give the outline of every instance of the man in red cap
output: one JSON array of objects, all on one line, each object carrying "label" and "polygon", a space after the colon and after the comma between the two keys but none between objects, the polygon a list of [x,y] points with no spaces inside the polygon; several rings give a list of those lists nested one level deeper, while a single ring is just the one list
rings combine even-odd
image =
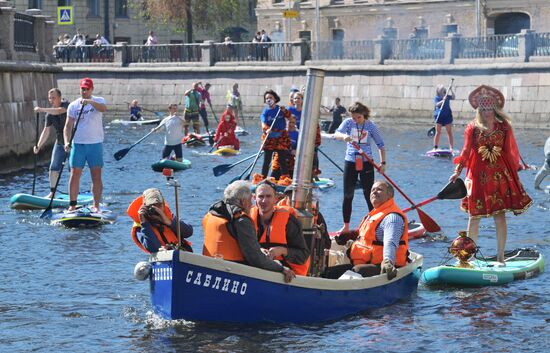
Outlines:
[{"label": "man in red cap", "polygon": [[107,110],[104,97],[92,96],[94,87],[92,79],[85,77],[80,82],[80,93],[81,97],[70,103],[67,112],[68,118],[65,124],[64,131],[65,149],[68,154],[70,152],[69,162],[71,169],[69,183],[69,192],[70,202],[69,211],[76,210],[77,199],[79,192],[80,178],[84,167],[87,161],[89,167],[92,180],[92,190],[94,201],[93,208],[98,212],[100,211],[99,204],[101,200],[102,190],[103,142],[104,136],[102,120],[103,113]]}]

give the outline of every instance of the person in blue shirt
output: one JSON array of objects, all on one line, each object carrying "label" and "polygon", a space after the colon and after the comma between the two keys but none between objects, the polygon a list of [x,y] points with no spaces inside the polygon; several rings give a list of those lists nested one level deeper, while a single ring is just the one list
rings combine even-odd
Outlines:
[{"label": "person in blue shirt", "polygon": [[261,175],[257,174],[254,175],[254,182],[257,183],[267,177],[274,153],[277,152],[281,173],[278,183],[281,185],[290,185],[291,181],[288,170],[288,158],[291,142],[288,134],[286,118],[290,117],[290,114],[286,108],[276,104],[280,102],[280,97],[272,90],[267,90],[264,94],[264,102],[266,105],[263,110],[260,117],[262,125],[262,134],[264,157]]},{"label": "person in blue shirt", "polygon": [[452,111],[450,105],[450,100],[454,100],[454,93],[451,87],[447,95],[447,89],[442,85],[438,85],[436,91],[436,95],[434,99],[435,108],[434,109],[434,121],[436,124],[436,132],[434,136],[434,149],[438,149],[439,142],[441,134],[442,127],[445,127],[447,134],[449,142],[449,148],[452,152],[453,148],[453,141],[452,126],[453,118]]},{"label": "person in blue shirt", "polygon": [[138,102],[137,100],[133,100],[129,106],[130,114],[130,120],[133,121],[143,120],[141,115],[142,109],[143,108],[139,107]]},{"label": "person in blue shirt", "polygon": [[369,211],[374,208],[370,200],[371,189],[374,182],[374,168],[353,146],[351,142],[356,142],[368,156],[373,160],[371,144],[374,141],[379,150],[380,170],[383,174],[385,172],[386,162],[385,145],[379,129],[373,122],[369,120],[370,109],[360,102],[356,102],[348,108],[352,118],[348,118],[343,121],[334,134],[334,138],[347,142],[347,146],[345,160],[343,182],[344,195],[342,207],[343,219],[344,224],[338,233],[349,232],[350,223],[355,186],[359,177],[363,191],[364,197],[367,203]]}]

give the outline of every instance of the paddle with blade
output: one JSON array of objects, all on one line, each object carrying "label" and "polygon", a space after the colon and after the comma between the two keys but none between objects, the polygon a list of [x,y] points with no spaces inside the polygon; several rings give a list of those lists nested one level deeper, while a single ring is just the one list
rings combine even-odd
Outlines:
[{"label": "paddle with blade", "polygon": [[213,134],[212,136],[209,130],[208,125],[205,125],[205,127],[208,137],[210,147],[211,146],[213,146],[213,147],[210,151],[209,153],[213,150],[214,146],[214,138]]},{"label": "paddle with blade", "polygon": [[213,168],[213,172],[216,177],[220,176],[224,174],[234,167],[242,163],[255,157],[257,155],[255,154],[252,155],[243,159],[232,164],[225,164],[219,165]]},{"label": "paddle with blade", "polygon": [[323,151],[322,151],[320,147],[316,147],[317,151],[318,151],[324,156],[334,165],[343,173],[344,173],[344,170],[333,160]]},{"label": "paddle with blade", "polygon": [[114,154],[114,158],[118,161],[125,157],[126,154],[134,147],[140,143],[144,140],[159,128],[163,125],[160,125],[155,128],[154,128],[148,133],[141,138],[129,147],[122,149],[118,151]]},{"label": "paddle with blade", "polygon": [[435,196],[425,200],[417,204],[403,210],[403,212],[408,212],[436,200],[446,200],[461,199],[467,196],[467,192],[466,187],[463,180],[458,178],[454,181],[450,182]]},{"label": "paddle with blade", "polygon": [[[49,203],[47,207],[41,215],[40,218],[42,219],[47,218],[51,218],[52,214],[52,206],[59,183],[60,182],[62,173],[65,166],[68,155],[66,152],[65,154],[54,188],[52,191],[52,195]],[[81,117],[85,106],[83,103],[79,113],[74,127],[72,130],[70,138],[68,142],[69,146],[71,146],[80,121],[81,121]]]},{"label": "paddle with blade", "polygon": [[[415,204],[385,173],[381,172],[380,168],[361,148],[356,142],[350,141],[349,143],[381,174],[386,180],[392,184],[397,191],[412,205],[414,206]],[[430,217],[425,213],[417,207],[416,208],[417,212],[421,222],[425,228],[429,232],[437,232],[441,230],[440,226]]]},{"label": "paddle with blade", "polygon": [[[454,80],[454,78],[451,78],[451,80],[450,84],[442,101],[443,102],[436,118],[434,122],[434,124],[437,124],[438,121],[449,92],[451,90]],[[435,136],[436,130],[435,126],[434,126],[428,131],[427,135],[428,137],[432,137]]]},{"label": "paddle with blade", "polygon": [[211,104],[209,104],[211,111],[216,121],[216,123],[219,123],[219,121],[215,113]]},{"label": "paddle with blade", "polygon": [[[36,194],[35,193],[36,177],[37,168],[37,164],[38,154],[34,154],[34,163],[33,174],[32,195]],[[35,137],[35,146],[39,145],[38,144],[39,138],[39,114],[37,111],[36,116]],[[34,146],[33,149],[34,151]]]}]

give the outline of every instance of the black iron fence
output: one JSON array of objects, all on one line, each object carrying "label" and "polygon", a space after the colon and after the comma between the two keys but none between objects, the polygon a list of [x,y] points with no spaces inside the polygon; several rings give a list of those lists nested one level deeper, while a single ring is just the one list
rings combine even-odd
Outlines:
[{"label": "black iron fence", "polygon": [[56,45],[54,48],[54,55],[58,62],[114,62],[114,48],[110,45],[103,45],[99,46],[93,45],[82,45],[78,46],[74,45]]},{"label": "black iron fence", "polygon": [[533,56],[550,56],[550,33],[535,33],[534,36],[534,41],[535,45],[534,52]]},{"label": "black iron fence", "polygon": [[413,38],[415,39],[399,40],[394,40],[390,41],[391,54],[389,55],[389,59],[394,60],[440,60],[444,58],[445,50],[444,38],[424,39]]},{"label": "black iron fence", "polygon": [[374,59],[374,40],[356,40],[352,41],[333,41],[311,42],[311,55],[313,60],[370,60]]},{"label": "black iron fence", "polygon": [[202,59],[202,52],[200,44],[167,44],[165,45],[153,45],[149,46],[145,45],[128,45],[126,48],[126,62],[129,63],[156,62],[200,62]]},{"label": "black iron fence", "polygon": [[30,52],[36,52],[36,46],[34,36],[34,17],[32,16],[21,13],[15,13],[14,18],[14,47],[15,51]]},{"label": "black iron fence", "polygon": [[292,61],[293,59],[292,49],[293,43],[291,42],[267,42],[263,43],[218,43],[214,44],[214,56],[216,61],[223,62],[246,61]]},{"label": "black iron fence", "polygon": [[480,37],[460,38],[459,43],[457,57],[470,59],[473,58],[496,58],[515,57],[519,56],[519,41],[517,35],[492,35],[494,36]]}]

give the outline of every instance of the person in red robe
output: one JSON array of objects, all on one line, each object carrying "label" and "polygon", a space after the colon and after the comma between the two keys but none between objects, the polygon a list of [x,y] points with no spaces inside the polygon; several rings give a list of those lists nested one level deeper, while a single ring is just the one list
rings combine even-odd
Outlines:
[{"label": "person in red robe", "polygon": [[465,127],[464,146],[459,156],[454,159],[456,167],[450,178],[452,182],[459,177],[463,168],[467,167],[466,182],[468,193],[461,203],[461,209],[469,214],[468,236],[477,242],[480,220],[484,217],[493,217],[495,222],[497,243],[497,261],[504,265],[504,253],[507,235],[507,229],[505,212],[510,211],[517,215],[527,210],[532,201],[525,191],[520,181],[518,174],[520,167],[520,156],[509,117],[502,110],[504,106],[505,98],[499,90],[489,86],[481,85],[469,94],[469,102],[476,111],[476,118]]},{"label": "person in red robe", "polygon": [[234,115],[233,106],[230,104],[228,104],[226,109],[223,113],[215,134],[214,140],[218,149],[222,147],[229,147],[235,150],[240,150],[240,142],[235,134],[235,130],[237,126],[236,120]]}]

